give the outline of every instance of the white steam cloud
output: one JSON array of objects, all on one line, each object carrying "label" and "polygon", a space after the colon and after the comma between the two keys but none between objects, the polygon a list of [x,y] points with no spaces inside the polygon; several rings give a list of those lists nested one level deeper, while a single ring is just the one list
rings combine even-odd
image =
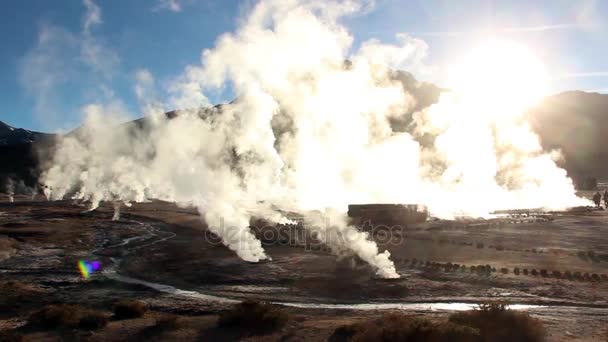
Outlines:
[{"label": "white steam cloud", "polygon": [[[536,136],[520,116],[499,122],[485,118],[450,94],[444,94],[438,104],[414,115],[408,132],[395,132],[389,122],[415,107],[415,101],[393,77],[391,66],[421,66],[427,47],[423,42],[401,34],[399,46],[386,45],[375,40],[364,42],[359,50],[353,50],[353,38],[339,20],[363,8],[357,1],[335,1],[268,0],[259,2],[236,32],[222,35],[213,49],[203,51],[201,66],[191,66],[170,86],[168,103],[183,109],[173,120],[158,114],[151,115],[140,127],[117,125],[108,118],[108,113],[120,112],[120,108],[90,107],[86,125],[61,141],[52,167],[43,175],[43,183],[50,187],[53,200],[67,196],[91,202],[93,209],[102,201],[131,203],[156,198],[198,208],[208,227],[244,260],[255,262],[269,258],[248,226],[251,217],[263,217],[275,222],[284,222],[283,212],[298,212],[306,217],[306,227],[339,254],[355,254],[370,264],[382,278],[399,277],[387,251],[381,252],[368,235],[348,225],[345,214],[348,203],[422,203],[436,216],[485,215],[496,209],[531,207],[561,208],[582,203],[574,194],[572,182],[541,147]],[[230,84],[237,93],[237,100],[227,105],[195,109],[209,103],[203,92],[223,87]],[[153,84],[152,74],[142,71],[137,74],[136,92],[144,108],[148,102],[145,98]],[[420,145],[420,136],[432,136],[432,144]]]}]

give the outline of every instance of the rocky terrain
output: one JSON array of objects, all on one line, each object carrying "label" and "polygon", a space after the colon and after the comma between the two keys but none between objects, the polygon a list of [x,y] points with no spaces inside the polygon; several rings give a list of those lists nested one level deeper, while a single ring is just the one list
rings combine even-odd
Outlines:
[{"label": "rocky terrain", "polygon": [[[51,339],[68,336],[106,341],[128,336],[132,339],[148,330],[160,316],[170,314],[179,316],[181,328],[162,336],[190,340],[204,340],[215,333],[218,315],[236,302],[247,299],[268,301],[282,305],[293,317],[285,328],[275,333],[253,339],[277,340],[283,336],[297,339],[326,340],[338,326],[394,311],[401,311],[440,320],[455,310],[472,309],[478,303],[490,300],[507,300],[544,321],[552,340],[594,341],[604,336],[608,319],[608,264],[607,245],[608,215],[603,211],[584,210],[549,214],[519,214],[488,220],[432,221],[387,232],[377,229],[373,234],[380,247],[390,250],[401,278],[394,280],[377,279],[367,266],[354,260],[339,260],[323,245],[307,246],[265,236],[265,248],[273,260],[254,264],[240,260],[208,232],[196,212],[161,202],[136,204],[125,212],[119,221],[111,221],[112,210],[108,205],[90,213],[81,205],[67,201],[50,202],[18,195],[14,203],[0,202],[0,284],[2,291],[0,306],[0,330],[17,331],[25,336]],[[110,314],[113,303],[126,299],[143,301],[150,311],[140,318],[110,322],[105,328],[91,332],[40,331],[27,328],[28,317],[46,304],[61,303],[78,305]],[[77,268],[78,260],[97,260],[103,267],[86,280]]]}]

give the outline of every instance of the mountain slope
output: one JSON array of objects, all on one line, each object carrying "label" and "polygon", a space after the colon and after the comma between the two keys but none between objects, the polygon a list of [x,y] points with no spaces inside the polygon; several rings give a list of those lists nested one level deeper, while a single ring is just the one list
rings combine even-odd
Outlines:
[{"label": "mountain slope", "polygon": [[[608,149],[603,146],[607,144],[608,130],[608,95],[575,91],[571,91],[548,97],[529,112],[529,118],[531,125],[541,138],[541,142],[546,150],[559,148],[565,157],[563,166],[576,183],[580,184],[589,177],[601,179],[608,178]],[[29,186],[35,186],[41,170],[51,159],[55,139],[58,135],[33,132],[12,127],[0,122],[0,192],[9,179],[22,180]],[[394,75],[416,99],[416,106],[391,123],[395,131],[405,130],[410,123],[412,113],[429,106],[437,101],[441,89],[431,84],[418,82],[409,73],[399,72]],[[147,119],[142,118],[125,123],[135,133],[146,129]],[[221,112],[222,105],[218,105],[214,108],[200,111],[201,117]],[[175,111],[165,113],[171,119],[178,115]],[[78,128],[67,134],[78,134]]]},{"label": "mountain slope", "polygon": [[47,141],[54,138],[54,134],[43,133],[31,131],[19,128],[15,128],[1,121],[0,122],[0,146],[23,144],[35,142],[40,141]]},{"label": "mountain slope", "polygon": [[580,183],[584,179],[590,177],[601,179],[608,178],[608,95],[578,91],[571,91],[548,97],[532,110],[529,117],[530,122],[533,128],[539,135],[544,148],[547,149],[560,148],[565,158],[563,166],[568,172],[571,177]]}]

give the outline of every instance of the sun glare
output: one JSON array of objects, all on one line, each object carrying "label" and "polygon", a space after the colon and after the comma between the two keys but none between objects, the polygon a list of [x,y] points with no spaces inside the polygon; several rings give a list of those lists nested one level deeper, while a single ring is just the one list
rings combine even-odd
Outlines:
[{"label": "sun glare", "polygon": [[457,63],[452,68],[448,82],[450,88],[463,100],[483,110],[485,115],[496,119],[521,115],[526,109],[541,99],[546,93],[546,77],[543,63],[524,45],[510,41],[494,40],[481,45],[469,52]]}]

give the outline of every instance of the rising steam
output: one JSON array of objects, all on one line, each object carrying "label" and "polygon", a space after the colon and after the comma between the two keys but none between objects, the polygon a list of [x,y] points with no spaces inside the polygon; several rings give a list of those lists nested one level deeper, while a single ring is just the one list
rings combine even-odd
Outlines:
[{"label": "rising steam", "polygon": [[[102,201],[139,202],[154,198],[198,208],[208,227],[244,260],[255,262],[268,258],[261,244],[248,228],[250,217],[263,217],[275,222],[285,222],[284,211],[304,214],[309,229],[329,245],[336,254],[353,254],[370,263],[381,277],[399,277],[387,251],[381,252],[367,235],[348,225],[345,215],[348,203],[424,203],[434,215],[448,218],[457,215],[484,216],[497,209],[532,207],[561,208],[582,203],[574,194],[574,188],[565,171],[557,167],[550,153],[543,153],[537,138],[521,115],[497,121],[483,115],[494,108],[473,108],[452,93],[443,94],[439,103],[412,116],[407,131],[396,131],[390,123],[417,105],[389,67],[418,65],[427,51],[424,42],[400,34],[400,45],[386,45],[372,39],[354,50],[353,38],[339,20],[361,8],[357,1],[326,1],[275,0],[259,2],[235,32],[222,35],[213,49],[203,51],[201,66],[190,66],[171,89],[170,104],[189,105],[206,102],[205,91],[231,86],[239,97],[233,103],[217,107],[181,110],[173,120],[158,114],[150,115],[141,128],[125,125],[118,126],[108,118],[113,110],[99,105],[87,108],[89,114],[83,127],[62,139],[51,167],[42,177],[52,199],[70,197],[90,201],[93,209]],[[118,205],[114,218],[120,218]]]}]

